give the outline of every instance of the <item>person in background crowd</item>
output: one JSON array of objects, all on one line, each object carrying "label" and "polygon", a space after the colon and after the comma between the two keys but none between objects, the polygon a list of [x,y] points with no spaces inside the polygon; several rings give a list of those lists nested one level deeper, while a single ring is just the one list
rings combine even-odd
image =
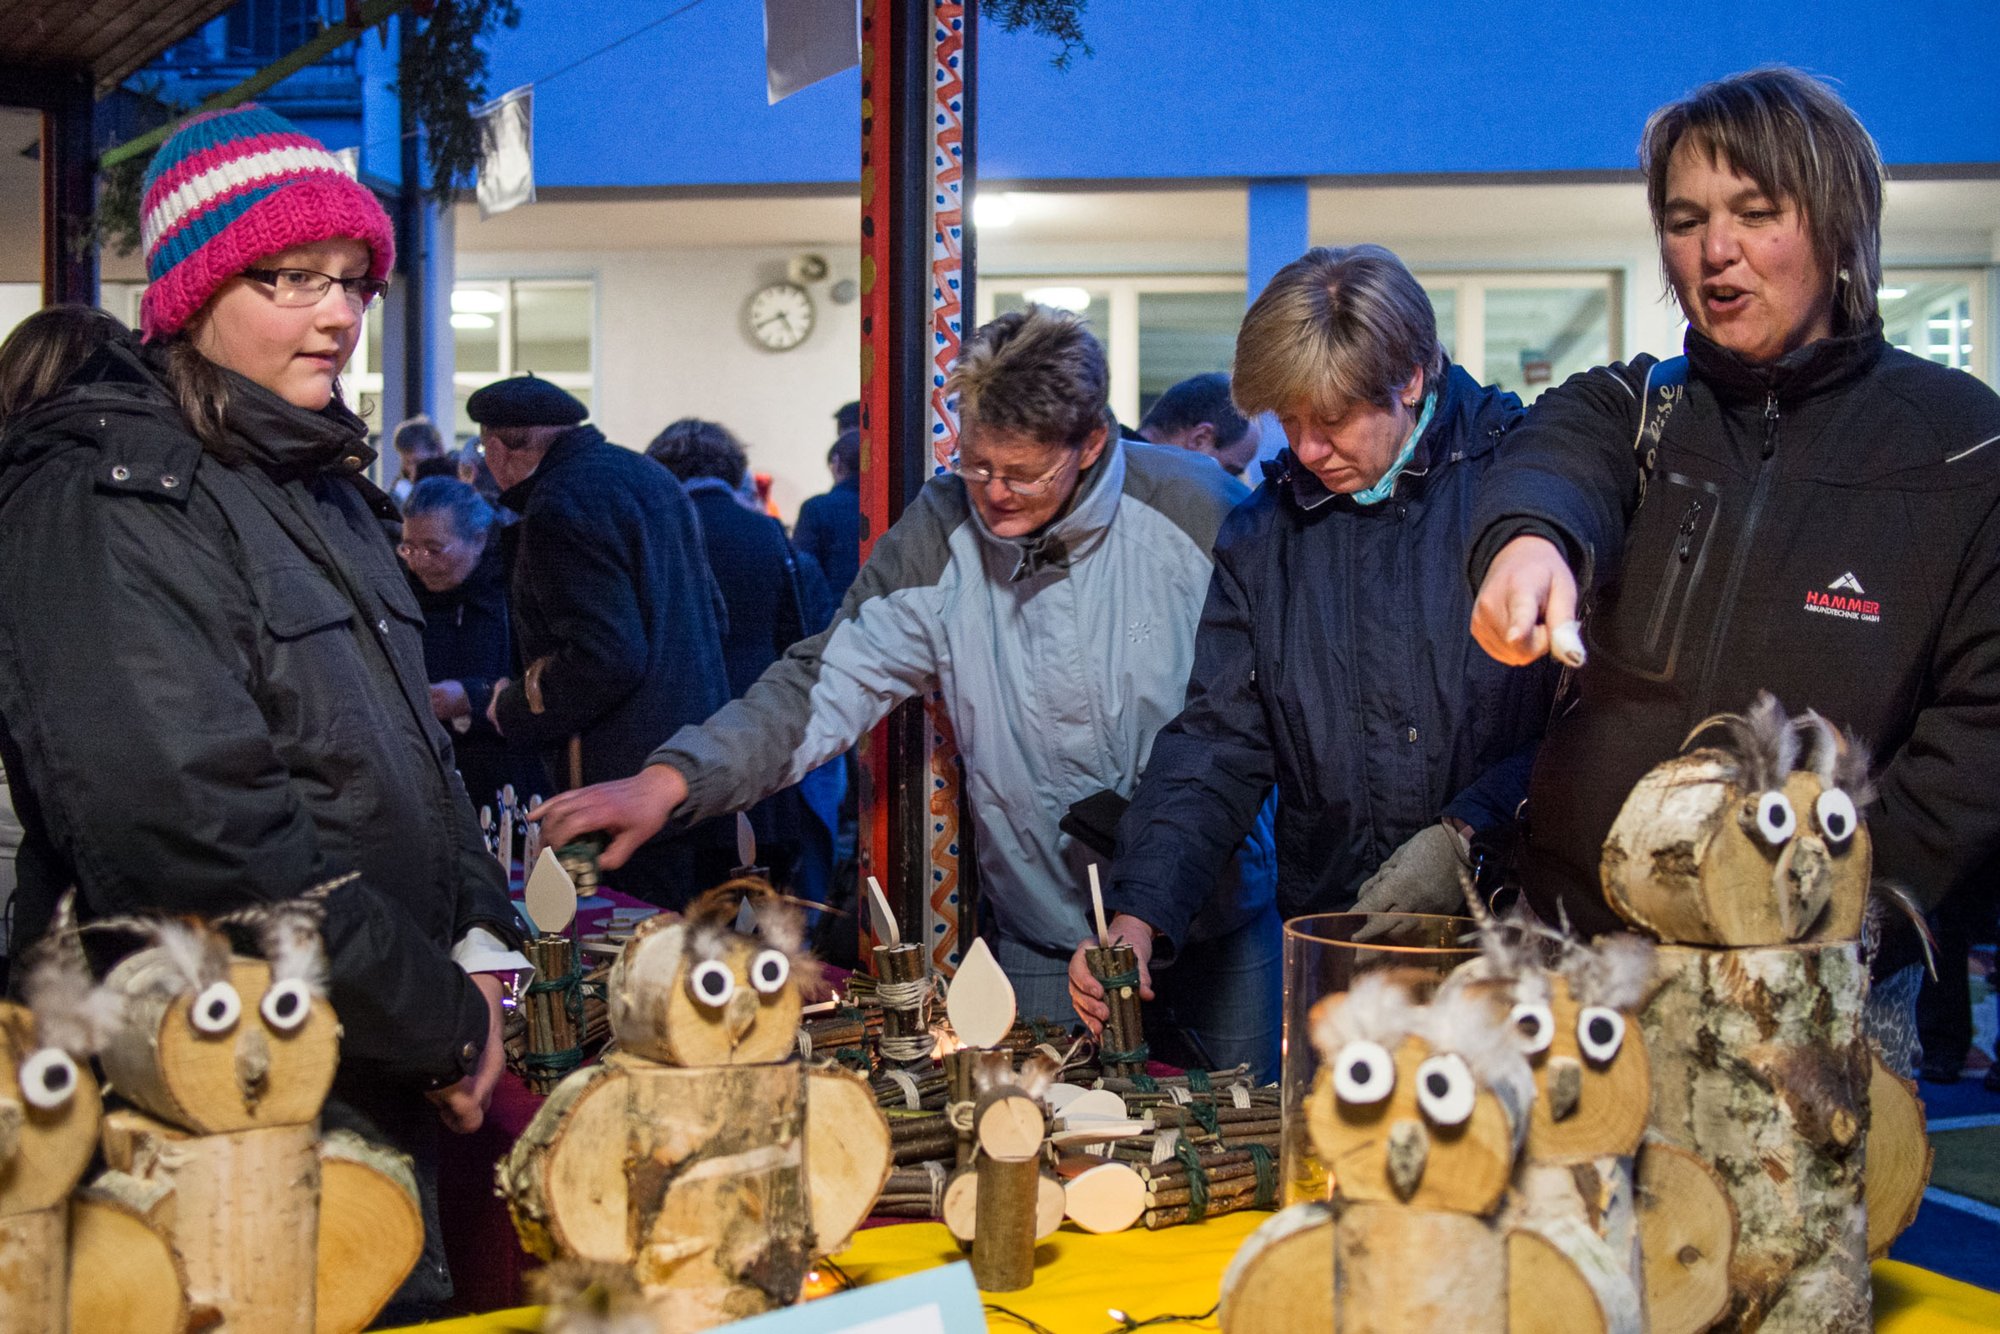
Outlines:
[{"label": "person in background crowd", "polygon": [[[392,225],[378,202],[320,144],[272,112],[253,105],[189,118],[157,152],[143,182],[147,277],[140,341],[111,338],[52,395],[11,422],[0,456],[0,745],[22,817],[18,945],[43,934],[60,895],[75,885],[83,920],[133,913],[213,915],[289,900],[346,871],[361,875],[324,899],[331,1004],[342,1024],[341,1061],[323,1117],[413,1155],[427,1228],[426,1252],[401,1292],[406,1302],[440,1302],[451,1290],[437,1233],[433,1158],[437,1123],[474,1131],[503,1067],[499,978],[479,967],[519,968],[513,912],[455,773],[449,739],[429,710],[416,606],[382,527],[394,507],[363,475],[373,458],[364,423],[338,399],[335,382],[393,265]],[[267,162],[255,192],[241,188],[251,160]]]},{"label": "person in background crowd", "polygon": [[[733,434],[717,423],[687,417],[666,427],[646,451],[680,481],[699,517],[704,544],[728,613],[723,649],[732,696],[740,697],[789,646],[825,628],[835,610],[825,580],[809,557],[795,552],[779,521],[743,503],[739,490],[747,469],[747,453]],[[774,881],[803,899],[825,902],[845,769],[832,760],[800,781],[755,804],[748,812],[758,843],[758,860],[772,870]]]},{"label": "person in background crowd", "polygon": [[859,430],[860,422],[860,402],[856,400],[841,405],[834,414],[837,435]]},{"label": "person in background crowd", "polygon": [[[571,788],[630,776],[639,770],[659,737],[710,715],[731,697],[721,643],[727,619],[691,503],[675,480],[646,457],[616,445],[584,422],[589,410],[558,387],[531,375],[499,380],[472,394],[467,405],[505,505],[522,516],[513,533],[512,607],[523,677],[496,683],[487,714],[504,737],[537,746],[554,785]],[[735,861],[733,824],[715,824],[650,840],[622,864],[616,887],[671,909],[724,878]]]},{"label": "person in background crowd", "polygon": [[1168,388],[1147,412],[1138,429],[1138,434],[1150,442],[1192,450],[1213,457],[1233,476],[1244,478],[1261,445],[1261,427],[1254,417],[1247,418],[1232,404],[1229,377],[1223,373],[1210,373],[1186,379]]},{"label": "person in background crowd", "polygon": [[[1085,324],[1070,313],[1035,306],[997,318],[969,338],[946,384],[961,400],[960,450],[951,473],[932,478],[894,526],[879,539],[830,630],[794,645],[745,695],[705,723],[672,734],[637,778],[555,798],[544,807],[545,832],[557,841],[593,829],[613,834],[607,864],[661,827],[745,807],[848,748],[896,704],[939,682],[962,752],[990,945],[1015,984],[1022,1015],[1070,1022],[1066,960],[1089,919],[1086,867],[1093,857],[1057,827],[1072,804],[1105,792],[1131,793],[1158,728],[1180,707],[1216,529],[1246,490],[1214,467],[1181,451],[1120,442],[1109,436],[1105,355]],[[1204,1002],[1183,1012],[1213,1060],[1271,1071],[1276,1054],[1275,975],[1279,953],[1267,841],[1261,841],[1218,884],[1206,960],[1177,979]],[[1173,1032],[1161,1024],[1148,1037],[1163,1052]]]},{"label": "person in background crowd", "polygon": [[859,464],[860,436],[858,429],[848,429],[839,436],[826,457],[835,485],[827,492],[803,501],[793,533],[793,543],[817,563],[836,601],[843,599],[859,568],[859,553],[861,522]]},{"label": "person in background crowd", "polygon": [[446,454],[442,437],[429,417],[420,414],[399,424],[393,433],[392,443],[399,460],[399,473],[390,489],[392,497],[400,506],[418,481],[428,476],[453,476],[456,471],[456,461]]},{"label": "person in background crowd", "polygon": [[[1143,979],[1181,954],[1210,884],[1277,786],[1277,905],[1284,916],[1344,910],[1454,912],[1464,903],[1459,871],[1471,861],[1470,842],[1511,820],[1554,692],[1554,671],[1511,672],[1488,660],[1457,631],[1471,610],[1460,567],[1479,481],[1503,454],[1523,410],[1513,394],[1480,385],[1445,359],[1429,298],[1398,257],[1377,245],[1313,249],[1278,272],[1247,313],[1237,339],[1233,387],[1243,413],[1276,412],[1291,446],[1265,469],[1269,480],[1222,526],[1183,711],[1159,733],[1143,782],[1118,828],[1118,853],[1105,895],[1111,934],[1139,953]],[[1100,1024],[1107,1008],[1077,949],[1068,976],[1079,1013]]]},{"label": "person in background crowd", "polygon": [[[50,395],[105,343],[129,333],[123,323],[97,307],[62,303],[31,314],[0,342],[0,436],[9,422]],[[0,993],[5,993],[17,851],[23,836],[4,771],[0,767]]]},{"label": "person in background crowd", "polygon": [[[482,446],[476,438],[462,445],[457,453],[456,475],[459,480],[472,488],[491,505],[498,505],[500,488],[485,460]],[[503,526],[512,523],[515,517],[511,510],[498,510],[499,519]]]},{"label": "person in background crowd", "polygon": [[[1883,170],[1875,141],[1830,88],[1794,69],[1770,68],[1722,79],[1654,112],[1642,137],[1641,165],[1665,271],[1689,324],[1683,361],[1635,360],[1586,373],[1545,394],[1480,498],[1469,572],[1479,591],[1471,633],[1501,663],[1534,663],[1548,653],[1550,633],[1588,608],[1578,699],[1551,727],[1533,772],[1525,885],[1537,909],[1595,931],[1617,926],[1599,889],[1600,846],[1629,789],[1648,769],[1678,752],[1690,728],[1716,711],[1745,709],[1767,689],[1793,714],[1812,708],[1871,747],[1879,800],[1867,811],[1877,875],[1902,884],[1928,907],[1967,885],[1988,899],[2000,843],[2000,719],[2000,398],[1972,376],[1888,346],[1878,310]],[[1895,978],[1882,958],[1870,1007],[1888,1059],[1906,1069],[1914,1062],[1914,968]],[[1962,966],[1965,941],[1943,942]]]},{"label": "person in background crowd", "polygon": [[506,565],[502,555],[496,511],[470,487],[454,478],[426,477],[417,483],[404,505],[403,535],[398,550],[409,570],[417,599],[424,613],[423,644],[432,711],[452,731],[459,771],[474,806],[493,806],[501,787],[512,784],[523,801],[548,788],[541,762],[530,747],[502,739],[486,715],[495,684],[516,673],[509,620]]}]

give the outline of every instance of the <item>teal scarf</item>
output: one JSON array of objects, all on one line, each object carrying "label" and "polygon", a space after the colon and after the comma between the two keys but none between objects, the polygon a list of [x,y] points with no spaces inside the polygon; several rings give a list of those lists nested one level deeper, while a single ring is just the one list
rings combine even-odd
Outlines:
[{"label": "teal scarf", "polygon": [[1387,499],[1392,493],[1397,478],[1414,455],[1417,443],[1432,419],[1438,396],[1434,391],[1426,394],[1421,413],[1393,463],[1378,482],[1364,490],[1352,494],[1355,504],[1372,505]]}]

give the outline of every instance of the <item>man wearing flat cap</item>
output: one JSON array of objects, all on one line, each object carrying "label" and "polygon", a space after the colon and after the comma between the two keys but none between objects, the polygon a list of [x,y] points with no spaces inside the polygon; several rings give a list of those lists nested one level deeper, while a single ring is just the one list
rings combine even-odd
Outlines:
[{"label": "man wearing flat cap", "polygon": [[[475,392],[466,404],[505,505],[522,516],[516,529],[511,596],[524,677],[496,686],[489,715],[505,737],[527,739],[539,748],[552,779],[563,788],[632,776],[660,737],[705,718],[731,698],[721,648],[722,607],[691,504],[667,470],[583,424],[589,409],[559,387],[530,375],[500,380]],[[701,826],[676,836],[652,838],[617,876],[617,888],[668,907],[678,907],[729,867],[726,832]]]}]

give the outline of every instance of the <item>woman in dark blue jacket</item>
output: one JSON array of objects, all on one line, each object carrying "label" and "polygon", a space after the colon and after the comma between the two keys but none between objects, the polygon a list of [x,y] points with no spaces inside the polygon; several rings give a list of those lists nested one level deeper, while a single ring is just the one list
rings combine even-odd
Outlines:
[{"label": "woman in dark blue jacket", "polygon": [[[1118,854],[1106,897],[1113,935],[1133,944],[1143,960],[1170,962],[1227,858],[1277,786],[1278,907],[1284,916],[1349,908],[1448,911],[1461,900],[1457,870],[1472,836],[1507,821],[1518,803],[1554,689],[1553,671],[1511,672],[1488,660],[1463,634],[1472,603],[1460,569],[1478,483],[1524,411],[1512,394],[1480,385],[1445,360],[1428,297],[1400,261],[1386,249],[1368,245],[1310,251],[1278,274],[1250,310],[1238,337],[1233,398],[1246,414],[1275,411],[1292,446],[1266,468],[1267,481],[1222,526],[1183,713],[1158,734],[1137,793],[1118,830]],[[1069,972],[1079,1013],[1100,1018],[1105,1008],[1078,955]]]}]

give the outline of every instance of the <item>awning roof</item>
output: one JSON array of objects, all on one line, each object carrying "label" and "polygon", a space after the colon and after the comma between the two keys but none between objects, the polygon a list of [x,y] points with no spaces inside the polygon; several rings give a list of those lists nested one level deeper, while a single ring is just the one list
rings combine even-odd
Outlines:
[{"label": "awning roof", "polygon": [[[88,70],[100,96],[160,55],[165,50],[229,8],[234,0],[0,0],[0,66],[56,72]],[[8,101],[5,89],[0,87],[0,102]]]}]

